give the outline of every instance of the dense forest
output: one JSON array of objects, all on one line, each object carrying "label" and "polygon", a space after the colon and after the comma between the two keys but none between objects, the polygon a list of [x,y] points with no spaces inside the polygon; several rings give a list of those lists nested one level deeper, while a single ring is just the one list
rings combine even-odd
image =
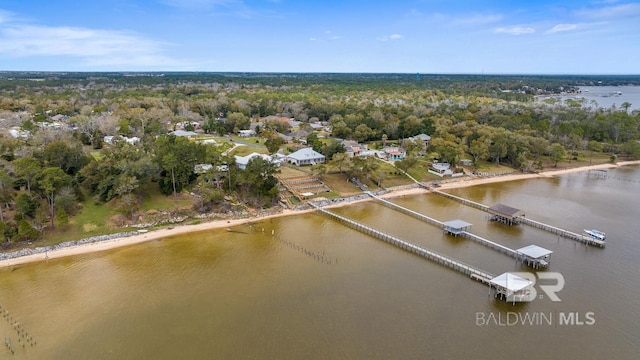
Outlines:
[{"label": "dense forest", "polygon": [[[67,224],[81,210],[78,201],[117,208],[129,219],[134,218],[145,196],[153,186],[171,199],[186,191],[198,197],[193,209],[202,213],[241,204],[261,209],[278,203],[277,169],[269,161],[254,159],[241,171],[235,165],[229,146],[211,145],[171,133],[177,129],[227,137],[253,127],[271,154],[289,146],[280,136],[302,129],[308,133],[304,141],[327,156],[328,164],[341,167],[346,163],[339,140],[350,139],[374,145],[388,142],[406,146],[408,157],[402,166],[414,166],[416,157],[456,164],[463,159],[504,164],[520,171],[536,171],[542,167],[542,157],[556,164],[573,152],[588,151],[632,159],[640,159],[640,113],[627,102],[610,108],[599,108],[578,98],[562,101],[551,98],[540,102],[535,96],[577,93],[580,85],[640,85],[640,76],[531,76],[391,74],[267,74],[217,73],[0,73],[0,201],[0,236],[5,243],[37,240],[45,229]],[[421,133],[432,136],[428,150],[402,141]],[[270,117],[296,119],[298,130],[285,122],[263,120]],[[349,173],[367,177],[365,162],[352,160],[362,170]],[[210,164],[206,171],[196,171],[196,166]]]}]

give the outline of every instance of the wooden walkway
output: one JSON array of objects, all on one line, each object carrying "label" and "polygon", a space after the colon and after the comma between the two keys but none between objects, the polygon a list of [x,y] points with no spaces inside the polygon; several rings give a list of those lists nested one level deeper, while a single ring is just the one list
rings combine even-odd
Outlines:
[{"label": "wooden walkway", "polygon": [[[515,250],[469,232],[461,230],[460,235],[466,238],[474,241],[480,244],[500,252],[516,259],[517,260],[534,267],[544,267],[544,265],[537,262],[526,261],[525,257],[522,254]],[[412,210],[406,208],[399,205],[376,196],[370,192],[364,192],[376,201],[386,206],[424,221],[433,225],[440,226],[443,230],[445,227],[444,223]]]},{"label": "wooden walkway", "polygon": [[[558,235],[568,239],[581,242],[588,245],[604,247],[607,242],[584,235],[573,232],[540,222],[524,217],[518,217],[518,223],[520,223]],[[427,188],[433,193],[455,200],[464,204],[487,212],[489,211],[489,207],[485,205],[437,190],[432,188]]]},{"label": "wooden walkway", "polygon": [[526,225],[541,229],[546,231],[572,240],[581,242],[586,244],[595,246],[604,247],[606,243],[606,241],[596,239],[589,236],[583,235],[559,228],[546,224],[524,217],[520,217],[518,221]]},{"label": "wooden walkway", "polygon": [[444,229],[445,226],[443,222],[437,220],[417,212],[406,208],[381,198],[368,191],[363,192],[371,197],[375,200],[375,201],[393,209],[433,225],[438,226]]},{"label": "wooden walkway", "polygon": [[490,286],[490,280],[494,278],[494,275],[436,252],[416,245],[404,240],[365,225],[334,213],[310,203],[312,207],[316,208],[321,213],[350,227],[356,230],[412,253],[437,263],[464,274],[477,281]]}]

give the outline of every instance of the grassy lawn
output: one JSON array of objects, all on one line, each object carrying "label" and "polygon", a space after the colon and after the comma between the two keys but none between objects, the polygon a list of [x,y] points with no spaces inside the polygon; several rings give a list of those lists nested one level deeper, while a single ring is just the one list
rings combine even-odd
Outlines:
[{"label": "grassy lawn", "polygon": [[265,139],[258,137],[242,137],[235,135],[231,135],[231,138],[235,141],[237,141],[243,143],[247,143],[254,144],[260,146],[264,146],[266,139]]},{"label": "grassy lawn", "polygon": [[[90,197],[81,203],[82,208],[79,213],[72,217],[67,225],[54,229],[46,228],[43,240],[36,243],[36,246],[45,246],[94,236],[132,230],[124,227],[119,227],[111,224],[109,220],[120,213],[115,207],[115,203],[101,204],[95,204]],[[140,211],[156,210],[160,211],[165,210],[171,210],[177,208],[185,209],[191,207],[192,203],[191,197],[187,193],[178,194],[176,202],[172,195],[166,196],[161,194],[156,184],[152,184],[142,191],[144,200],[140,207]]]},{"label": "grassy lawn", "polygon": [[[359,188],[352,183],[347,181],[345,174],[333,173],[323,175],[322,180],[332,191],[342,196],[348,196],[357,194],[362,192]],[[324,197],[328,197],[325,192]]]},{"label": "grassy lawn", "polygon": [[44,233],[44,237],[42,241],[37,241],[37,246],[45,246],[99,235],[127,231],[123,228],[113,227],[107,224],[107,220],[118,213],[115,209],[105,204],[101,204],[97,205],[93,203],[92,199],[88,199],[81,203],[82,209],[79,213],[72,217],[67,225],[53,229],[47,228]]},{"label": "grassy lawn", "polygon": [[265,148],[257,148],[249,146],[239,146],[234,149],[234,150],[230,152],[230,155],[239,156],[245,156],[250,154],[254,152],[264,154],[268,154],[268,150]]},{"label": "grassy lawn", "polygon": [[499,173],[513,171],[516,169],[507,166],[501,165],[496,165],[495,162],[479,161],[476,165],[476,171],[478,172]]},{"label": "grassy lawn", "polygon": [[567,151],[567,155],[564,160],[558,163],[557,167],[555,167],[553,162],[547,157],[542,157],[541,159],[543,163],[544,170],[550,170],[568,168],[610,163],[611,154],[594,152],[592,155],[590,151],[583,151]]},{"label": "grassy lawn", "polygon": [[280,172],[278,175],[280,178],[285,179],[304,176],[309,176],[309,174],[299,170],[286,166],[281,166],[278,168]]},{"label": "grassy lawn", "polygon": [[385,173],[384,174],[382,184],[385,187],[391,187],[410,184],[414,182],[409,178],[403,174],[394,166],[388,163],[382,161],[378,161],[379,167],[376,171],[376,175],[381,172]]}]

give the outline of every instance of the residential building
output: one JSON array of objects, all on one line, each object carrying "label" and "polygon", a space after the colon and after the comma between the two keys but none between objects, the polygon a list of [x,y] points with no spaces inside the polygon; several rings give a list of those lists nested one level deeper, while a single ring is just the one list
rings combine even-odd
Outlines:
[{"label": "residential building", "polygon": [[309,165],[314,165],[318,163],[325,163],[325,156],[315,151],[311,148],[303,148],[287,156],[288,161],[293,164],[300,166]]}]

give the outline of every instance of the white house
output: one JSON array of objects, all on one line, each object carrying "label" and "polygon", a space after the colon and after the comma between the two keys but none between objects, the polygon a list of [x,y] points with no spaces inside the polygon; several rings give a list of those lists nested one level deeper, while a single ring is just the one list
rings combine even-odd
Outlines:
[{"label": "white house", "polygon": [[264,154],[254,152],[244,157],[242,156],[235,156],[236,165],[237,165],[239,169],[243,170],[246,169],[247,164],[255,157],[260,157],[267,161],[272,162],[275,166],[279,166],[281,161],[276,157],[274,157]]},{"label": "white house", "polygon": [[255,134],[257,133],[253,130],[249,129],[250,130],[240,130],[238,131],[238,135],[241,137],[249,137],[257,135]]},{"label": "white house", "polygon": [[189,138],[196,135],[196,133],[191,131],[180,130],[176,130],[170,133],[178,137],[185,137]]},{"label": "white house", "polygon": [[288,161],[293,164],[300,166],[305,165],[314,165],[318,163],[325,163],[325,156],[315,151],[311,148],[303,148],[287,156]]},{"label": "white house", "polygon": [[116,136],[105,136],[103,139],[105,143],[109,144],[113,144],[119,141],[124,141],[128,143],[133,145],[140,142],[140,138],[136,137],[130,137],[132,138],[121,136],[122,135],[118,135]]}]

